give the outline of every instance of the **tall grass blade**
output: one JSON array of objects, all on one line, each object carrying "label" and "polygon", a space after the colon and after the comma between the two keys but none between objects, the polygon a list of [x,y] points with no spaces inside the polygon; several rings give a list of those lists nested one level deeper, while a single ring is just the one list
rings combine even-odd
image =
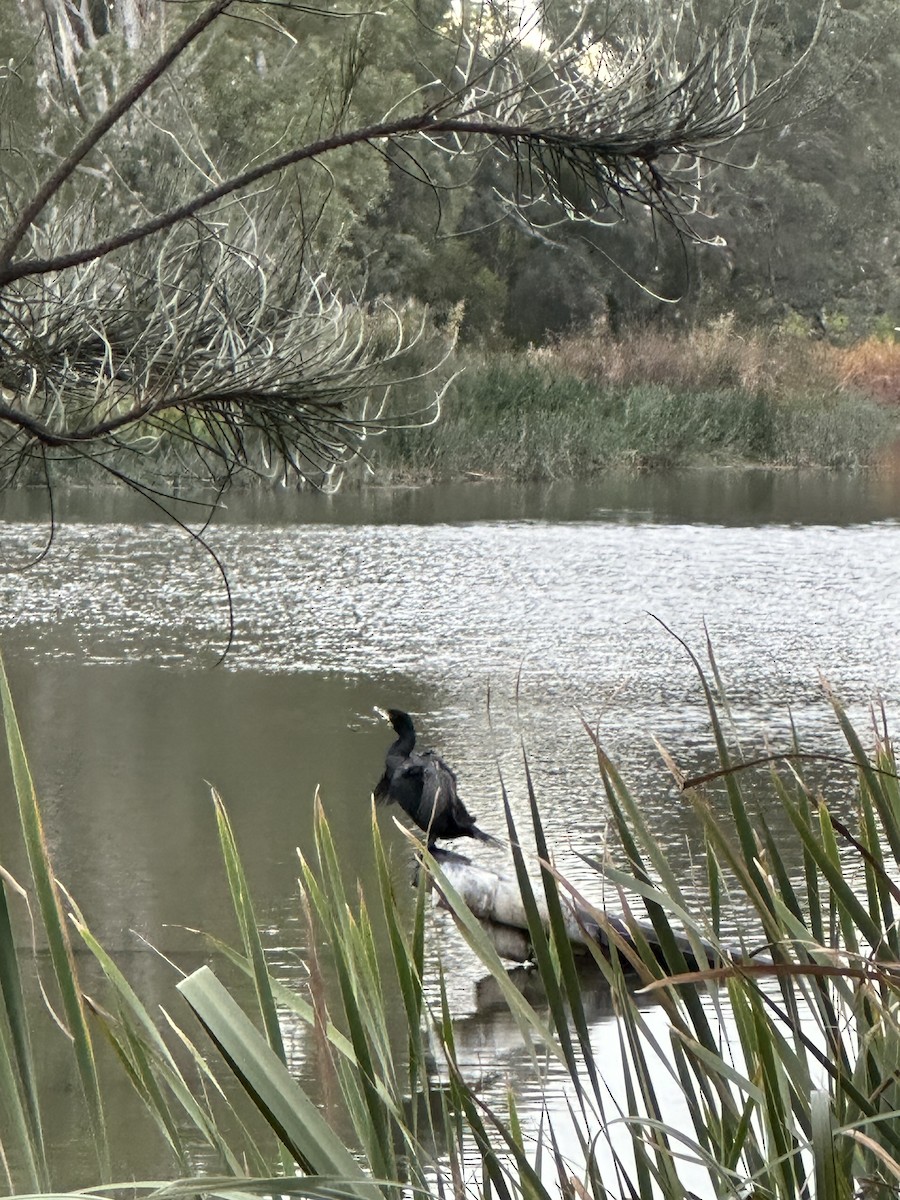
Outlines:
[{"label": "tall grass blade", "polygon": [[[99,1021],[150,1114],[163,1132],[180,1161],[185,1157],[181,1126],[161,1088],[174,1098],[183,1115],[206,1143],[215,1150],[222,1163],[237,1175],[243,1174],[239,1158],[229,1148],[213,1116],[194,1094],[151,1016],[117,965],[89,928],[81,912],[71,897],[66,897],[73,912],[73,924],[100,967],[117,1003],[118,1022],[110,1015],[95,1010],[95,1018]],[[187,1045],[187,1039],[179,1029],[181,1041]]]},{"label": "tall grass blade", "polygon": [[5,1165],[8,1184],[11,1191],[15,1190],[13,1178],[10,1173],[9,1158],[24,1163],[25,1178],[29,1187],[34,1190],[41,1190],[44,1181],[37,1152],[43,1148],[36,1140],[29,1114],[22,1101],[20,1086],[13,1060],[8,1024],[4,1018],[0,1023],[0,1112],[4,1118],[0,1135],[0,1161]]},{"label": "tall grass blade", "polygon": [[[481,1106],[477,1103],[471,1088],[467,1085],[457,1062],[453,1032],[453,1023],[447,994],[445,974],[440,972],[440,1019],[436,1026],[436,1031],[440,1038],[449,1075],[451,1096],[455,1109],[465,1121],[465,1130],[474,1140],[481,1159],[482,1169],[482,1187],[485,1200],[496,1192],[500,1200],[514,1200],[506,1175],[506,1168],[492,1143],[482,1117]],[[459,1146],[463,1146],[462,1128],[457,1139]]]},{"label": "tall grass blade", "polygon": [[[272,1155],[270,1147],[264,1146],[257,1134],[250,1131],[246,1122],[216,1077],[207,1057],[163,1008],[162,1015],[175,1037],[188,1055],[199,1081],[197,1104],[203,1113],[209,1113],[209,1137],[205,1139],[216,1150],[219,1162],[223,1163],[226,1171],[238,1178],[245,1174],[266,1175],[272,1172]],[[213,1101],[216,1097],[221,1103],[225,1114],[222,1124],[213,1114]],[[230,1149],[229,1139],[238,1144],[235,1152]]]},{"label": "tall grass blade", "polygon": [[372,1200],[380,1191],[368,1179],[344,1144],[262,1036],[209,968],[204,966],[179,983],[178,988],[263,1116],[300,1167],[310,1173],[344,1180],[350,1193],[361,1200]]},{"label": "tall grass blade", "polygon": [[272,991],[263,948],[248,886],[230,820],[219,792],[213,787],[211,793],[215,810],[218,833],[231,896],[246,955],[252,965],[257,1001],[269,1045],[283,1063],[286,1059],[277,1010]]},{"label": "tall grass blade", "polygon": [[820,811],[819,837],[815,836],[799,808],[785,795],[782,800],[785,810],[795,827],[808,854],[830,887],[834,901],[837,905],[848,948],[854,953],[858,953],[857,930],[863,935],[877,954],[883,946],[883,937],[879,922],[874,920],[845,878],[841,861],[830,820],[825,810]]},{"label": "tall grass blade", "polygon": [[[636,881],[643,886],[644,903],[668,970],[676,975],[687,968],[687,962],[663,901],[671,900],[685,913],[687,908],[670,866],[648,828],[638,805],[624,781],[603,750],[592,731],[588,730],[596,748],[601,775],[617,829]],[[709,1048],[715,1049],[716,1042],[698,995],[692,988],[683,994],[683,1001],[697,1035]],[[630,932],[645,967],[655,977],[660,977],[664,972],[657,955],[642,936],[635,923],[630,922]],[[650,848],[651,860],[661,877],[661,888],[655,888],[645,864],[636,838]],[[699,961],[703,963],[706,952],[699,940],[692,939]],[[616,873],[601,867],[605,874],[615,880]]]},{"label": "tall grass blade", "polygon": [[394,1134],[403,1126],[396,1104],[387,1098],[397,1096],[394,1059],[386,1022],[386,1013],[372,931],[364,902],[360,899],[358,919],[354,920],[344,900],[342,875],[330,831],[321,805],[317,802],[315,822],[316,844],[321,876],[319,888],[315,888],[312,872],[303,862],[304,884],[329,934],[331,958],[336,974],[348,1030],[356,1062],[353,1083],[363,1102],[352,1109],[358,1135],[365,1145],[374,1172],[379,1178],[392,1179],[398,1177],[394,1149]]},{"label": "tall grass blade", "polygon": [[[695,668],[703,691],[721,765],[725,772],[724,779],[734,821],[747,870],[761,898],[765,899],[769,894],[757,865],[756,842],[752,823],[746,808],[737,775],[727,769],[732,765],[727,742],[719,715],[717,702],[700,661],[685,641],[666,626],[660,622],[685,650]],[[727,711],[727,698],[718,670],[711,641],[707,632],[706,641],[707,653],[715,681]]]},{"label": "tall grass blade", "polygon": [[172,1152],[180,1173],[186,1176],[189,1172],[189,1159],[179,1128],[156,1080],[152,1061],[146,1045],[127,1022],[118,1022],[104,1010],[94,1009],[95,1018],[99,1023],[122,1068],[143,1104],[146,1111]]},{"label": "tall grass blade", "polygon": [[[196,1200],[233,1200],[237,1197],[258,1197],[269,1200],[274,1196],[289,1196],[304,1200],[353,1200],[354,1194],[342,1179],[322,1176],[296,1175],[289,1178],[262,1174],[258,1176],[240,1179],[212,1174],[184,1178],[173,1182],[159,1179],[129,1181],[113,1186],[104,1194],[120,1197],[124,1200]],[[105,1193],[95,1187],[81,1190],[16,1195],[15,1200],[96,1200]]]},{"label": "tall grass blade", "polygon": [[44,1142],[29,1023],[16,947],[13,934],[8,891],[9,887],[19,887],[0,869],[0,992],[3,1002],[0,1019],[0,1104],[6,1110],[31,1186],[38,1190],[47,1190],[50,1185]]},{"label": "tall grass blade", "polygon": [[464,939],[494,979],[530,1053],[533,1061],[537,1061],[534,1046],[536,1040],[544,1044],[547,1050],[565,1066],[566,1059],[555,1038],[549,1037],[546,1022],[541,1019],[509,978],[506,969],[497,952],[481,925],[442,871],[438,861],[424,850],[423,860],[443,901],[451,912],[457,927]]},{"label": "tall grass blade", "polygon": [[52,963],[60,994],[87,1109],[89,1123],[102,1180],[110,1180],[110,1160],[100,1087],[91,1037],[69,936],[65,925],[59,893],[53,873],[34,786],[26,756],[3,662],[0,656],[0,696],[6,728],[7,741],[24,842]]},{"label": "tall grass blade", "polygon": [[839,1186],[839,1175],[835,1159],[834,1143],[835,1133],[830,1098],[827,1092],[817,1089],[811,1094],[810,1107],[812,1127],[811,1136],[814,1164],[815,1195],[817,1200],[846,1200],[849,1193],[846,1180]]},{"label": "tall grass blade", "polygon": [[[373,810],[372,829],[379,888],[391,951],[391,958],[403,1002],[408,1032],[407,1045],[408,1060],[409,1126],[406,1132],[412,1146],[422,1146],[419,1131],[419,1096],[430,1099],[430,1087],[427,1050],[423,1035],[424,994],[423,985],[426,878],[424,872],[418,872],[413,928],[411,939],[405,932],[394,894],[393,881]],[[410,1172],[419,1186],[428,1187],[425,1174],[426,1157],[421,1153],[409,1155]],[[426,1103],[425,1110],[429,1138],[433,1144],[436,1140],[431,1103]]]},{"label": "tall grass blade", "polygon": [[[311,1027],[316,1025],[316,1015],[314,1006],[296,991],[272,978],[270,982],[276,1003]],[[215,937],[208,936],[206,940],[215,952],[245,974],[248,978],[252,978],[252,966],[244,956]],[[352,1064],[356,1063],[352,1045],[347,1037],[330,1020],[325,1023],[323,1031],[331,1048],[335,1050]]]},{"label": "tall grass blade", "polygon": [[536,849],[541,866],[541,875],[552,937],[553,949],[558,962],[563,983],[564,996],[575,1028],[582,1056],[596,1102],[602,1105],[602,1087],[597,1070],[582,998],[582,986],[566,926],[556,877],[548,868],[550,853],[546,840],[528,760],[523,747],[523,760]]},{"label": "tall grass blade", "polygon": [[[553,1023],[570,1078],[580,1103],[584,1104],[579,1068],[572,1043],[564,995],[555,969],[554,956],[534,894],[505,787],[501,781],[501,791],[514,866],[527,921],[531,945],[544,988]],[[559,906],[559,897],[555,890],[555,882],[552,878],[544,887],[554,895],[561,934],[557,939],[556,949],[562,953],[571,951]],[[546,844],[542,846],[546,854]]]},{"label": "tall grass blade", "polygon": [[862,780],[872,797],[882,822],[883,833],[889,843],[893,860],[900,863],[900,813],[895,806],[893,794],[884,775],[877,769],[866,752],[856,731],[839,701],[830,688],[825,687],[842,731],[859,769]]}]

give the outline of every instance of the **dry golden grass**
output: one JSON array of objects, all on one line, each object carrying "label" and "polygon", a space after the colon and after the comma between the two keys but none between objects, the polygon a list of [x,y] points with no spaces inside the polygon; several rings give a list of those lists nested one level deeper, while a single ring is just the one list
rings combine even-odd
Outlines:
[{"label": "dry golden grass", "polygon": [[879,401],[900,403],[900,344],[869,339],[850,347],[837,347],[778,331],[745,333],[737,328],[734,318],[729,314],[703,327],[681,331],[646,326],[615,337],[602,325],[562,338],[554,347],[532,352],[533,358],[593,385],[626,387],[641,384],[664,384],[673,389],[699,391],[734,388],[788,400],[814,393],[823,396],[860,392]]},{"label": "dry golden grass", "polygon": [[447,398],[441,422],[420,433],[398,429],[380,442],[372,456],[379,472],[409,480],[472,477],[544,479],[585,477],[612,465],[667,467],[699,464],[853,467],[884,461],[885,448],[897,441],[900,403],[895,403],[900,375],[900,348],[873,341],[844,349],[785,330],[743,332],[729,315],[701,328],[677,330],[648,326],[615,336],[602,324],[523,354],[496,353],[467,361]]},{"label": "dry golden grass", "polygon": [[830,347],[836,373],[844,386],[864,393],[886,404],[900,405],[900,343],[870,338],[848,347]]}]

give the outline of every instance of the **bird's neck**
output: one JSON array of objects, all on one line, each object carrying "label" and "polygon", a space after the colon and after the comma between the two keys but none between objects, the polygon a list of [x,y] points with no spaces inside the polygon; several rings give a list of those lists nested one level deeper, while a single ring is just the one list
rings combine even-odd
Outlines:
[{"label": "bird's neck", "polygon": [[396,740],[389,749],[389,756],[395,758],[406,758],[411,754],[415,746],[416,738],[414,730],[407,730],[400,733]]}]

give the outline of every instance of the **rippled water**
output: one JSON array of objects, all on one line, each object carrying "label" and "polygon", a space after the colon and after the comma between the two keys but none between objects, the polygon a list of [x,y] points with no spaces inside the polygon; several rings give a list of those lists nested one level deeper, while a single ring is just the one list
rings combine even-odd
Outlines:
[{"label": "rippled water", "polygon": [[[828,477],[809,485],[805,511],[796,481],[757,483],[755,498],[721,476],[693,476],[661,500],[658,480],[614,493],[564,492],[562,505],[536,493],[478,492],[300,501],[233,513],[207,535],[231,582],[235,640],[223,665],[214,666],[226,640],[227,614],[221,575],[210,557],[169,524],[117,519],[108,508],[91,520],[90,501],[58,530],[49,557],[27,571],[14,570],[37,551],[47,531],[20,500],[10,502],[1,532],[0,633],[60,875],[111,948],[127,956],[146,989],[164,996],[172,981],[134,936],[136,930],[189,967],[203,954],[184,924],[233,935],[217,855],[207,780],[222,791],[233,818],[276,968],[286,980],[302,974],[304,933],[295,890],[295,846],[310,850],[312,798],[319,784],[348,872],[372,879],[366,831],[369,795],[390,737],[371,712],[375,703],[406,707],[458,771],[461,792],[486,829],[501,828],[499,767],[523,822],[522,745],[527,748],[549,837],[565,870],[596,894],[597,881],[577,855],[601,850],[608,814],[582,716],[592,724],[637,791],[651,826],[666,836],[690,894],[694,852],[691,817],[662,769],[652,738],[661,739],[688,773],[712,764],[708,719],[694,668],[671,629],[703,656],[707,629],[732,701],[738,733],[750,747],[786,744],[789,712],[807,749],[839,746],[819,676],[825,674],[862,724],[871,700],[882,697],[895,712],[900,694],[900,540],[895,491]],[[479,996],[475,966],[440,919],[442,955],[451,963],[463,1045],[514,1079],[516,1058],[503,1017]],[[6,767],[0,775],[0,845],[11,845],[13,823]],[[297,1071],[312,1076],[303,1038],[291,1041]],[[386,814],[383,825],[404,871],[404,849]]]}]

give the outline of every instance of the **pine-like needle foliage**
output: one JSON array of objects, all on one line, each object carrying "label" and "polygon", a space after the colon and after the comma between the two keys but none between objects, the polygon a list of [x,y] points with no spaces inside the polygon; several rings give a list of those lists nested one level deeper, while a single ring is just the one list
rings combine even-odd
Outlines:
[{"label": "pine-like needle foliage", "polygon": [[[106,108],[90,121],[75,49],[54,64],[63,81],[57,104],[74,88],[77,127],[61,150],[44,137],[36,170],[12,168],[0,178],[0,481],[7,484],[34,464],[49,481],[52,460],[78,458],[135,486],[168,489],[176,478],[223,486],[240,470],[321,483],[385,423],[385,389],[391,380],[422,376],[411,350],[423,332],[347,300],[318,231],[326,204],[311,204],[307,174],[354,148],[389,149],[428,185],[434,150],[456,161],[500,154],[513,162],[507,207],[533,228],[572,218],[605,224],[639,211],[695,240],[705,161],[740,134],[766,124],[795,72],[758,88],[753,55],[760,14],[757,4],[738,10],[705,38],[687,30],[687,11],[643,13],[645,32],[598,26],[587,7],[564,18],[546,9],[529,16],[489,2],[446,16],[434,31],[436,71],[420,63],[415,87],[376,123],[354,125],[356,76],[349,71],[316,119],[301,124],[315,139],[258,155],[232,175],[206,155],[203,132],[158,98],[163,79],[230,17],[275,20],[276,4],[213,0],[127,88],[105,88]],[[433,420],[440,404],[437,385],[411,420]],[[361,24],[373,14],[323,11],[316,15]],[[0,98],[10,108],[15,70],[9,68]],[[29,146],[11,146],[10,165],[28,156]],[[143,180],[143,192],[130,182],[129,169]]]}]

